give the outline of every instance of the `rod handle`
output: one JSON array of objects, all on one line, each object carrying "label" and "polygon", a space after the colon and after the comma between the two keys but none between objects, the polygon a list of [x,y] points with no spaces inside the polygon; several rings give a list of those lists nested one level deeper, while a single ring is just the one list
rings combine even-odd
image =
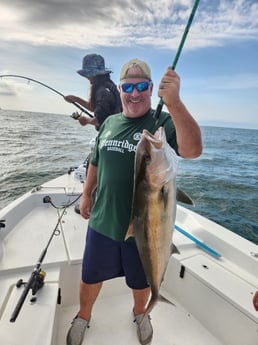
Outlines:
[{"label": "rod handle", "polygon": [[36,271],[33,271],[30,276],[29,280],[25,286],[25,287],[20,297],[12,314],[10,320],[10,322],[15,322],[17,317],[18,317],[19,313],[30,290],[33,282]]},{"label": "rod handle", "polygon": [[163,104],[163,102],[161,98],[160,100],[155,111],[153,116],[154,120],[158,120],[162,110]]}]

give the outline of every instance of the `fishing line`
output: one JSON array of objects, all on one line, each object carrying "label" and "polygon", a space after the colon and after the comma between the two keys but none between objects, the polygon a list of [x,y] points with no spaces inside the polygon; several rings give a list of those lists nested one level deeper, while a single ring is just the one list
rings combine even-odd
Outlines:
[{"label": "fishing line", "polygon": [[[49,89],[59,95],[63,97],[65,97],[64,94],[63,94],[55,89],[39,81],[25,76],[17,75],[8,74],[6,75],[0,75],[0,78],[7,77],[12,77],[26,79],[27,81],[31,81],[41,85]],[[78,103],[74,102],[71,103],[75,105],[75,106],[83,112],[85,113],[92,118],[94,117],[93,115],[88,112],[85,108],[81,107]]]},{"label": "fishing line", "polygon": [[[172,70],[175,70],[176,65],[180,56],[182,50],[188,33],[194,17],[196,11],[200,0],[195,0],[194,6],[193,7],[189,18],[182,37],[180,43],[175,57],[171,67]],[[155,120],[159,120],[158,119],[162,110],[163,104],[164,104],[162,98],[160,98],[158,105],[153,116]]]},{"label": "fishing line", "polygon": [[50,196],[46,195],[43,199],[43,202],[46,203],[50,203],[52,207],[53,207],[58,210],[59,210],[70,207],[71,206],[75,203],[81,198],[82,194],[82,193],[78,195],[74,200],[69,203],[62,206],[58,206],[53,203]]}]

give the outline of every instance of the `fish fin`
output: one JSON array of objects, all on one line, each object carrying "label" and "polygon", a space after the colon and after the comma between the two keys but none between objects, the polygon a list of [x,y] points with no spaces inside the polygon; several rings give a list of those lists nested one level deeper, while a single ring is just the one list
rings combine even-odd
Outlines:
[{"label": "fish fin", "polygon": [[171,255],[176,254],[180,254],[180,252],[174,244],[172,242],[171,247]]},{"label": "fish fin", "polygon": [[124,238],[125,241],[129,239],[130,237],[134,237],[133,227],[133,223],[132,220],[129,224],[128,230],[125,236],[125,240]]},{"label": "fish fin", "polygon": [[143,317],[141,321],[141,323],[143,322],[150,313],[154,307],[157,302],[162,302],[173,305],[175,307],[177,306],[171,301],[160,294],[157,296],[152,296],[147,307]]},{"label": "fish fin", "polygon": [[158,300],[162,302],[164,302],[168,304],[172,304],[173,306],[177,306],[175,304],[168,299],[163,296],[164,295],[159,294],[159,296]]},{"label": "fish fin", "polygon": [[195,206],[194,205],[194,203],[192,199],[184,192],[179,188],[177,186],[176,195],[176,200],[183,203],[191,205]]}]

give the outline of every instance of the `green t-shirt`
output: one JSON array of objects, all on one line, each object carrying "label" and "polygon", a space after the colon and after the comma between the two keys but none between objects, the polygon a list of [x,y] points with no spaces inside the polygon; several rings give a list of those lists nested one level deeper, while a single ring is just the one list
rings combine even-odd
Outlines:
[{"label": "green t-shirt", "polygon": [[108,237],[118,241],[123,241],[128,228],[131,214],[134,177],[134,161],[136,148],[137,144],[140,139],[143,129],[146,129],[153,134],[162,125],[165,129],[166,135],[168,143],[177,151],[176,134],[175,128],[170,116],[167,112],[162,112],[157,122],[153,117],[154,110],[150,109],[143,117],[135,118],[128,118],[122,113],[108,117],[103,124],[97,138],[93,154],[90,162],[97,167],[97,195],[95,203],[91,211],[89,222],[90,227],[96,231]]}]

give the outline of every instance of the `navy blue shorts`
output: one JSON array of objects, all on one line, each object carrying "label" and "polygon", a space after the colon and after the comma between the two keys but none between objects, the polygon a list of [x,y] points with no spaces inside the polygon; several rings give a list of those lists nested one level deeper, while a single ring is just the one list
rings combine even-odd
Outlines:
[{"label": "navy blue shorts", "polygon": [[146,280],[145,274],[140,259],[136,245],[134,241],[115,241],[99,233],[88,227],[86,239],[86,244],[84,252],[82,267],[82,279],[84,283],[93,284],[117,277],[125,276],[126,284],[133,289],[143,289],[149,286]]}]

